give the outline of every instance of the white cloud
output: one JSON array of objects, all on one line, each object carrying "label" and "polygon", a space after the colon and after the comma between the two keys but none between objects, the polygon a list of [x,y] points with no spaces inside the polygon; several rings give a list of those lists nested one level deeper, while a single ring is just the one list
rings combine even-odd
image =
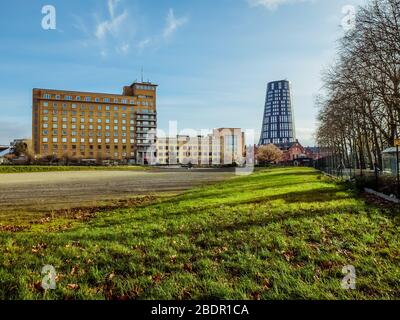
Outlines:
[{"label": "white cloud", "polygon": [[315,0],[247,0],[250,5],[251,6],[255,7],[258,6],[262,6],[266,8],[271,10],[275,9],[281,5],[292,3],[305,2],[311,2]]},{"label": "white cloud", "polygon": [[110,16],[110,19],[99,22],[96,28],[95,35],[97,39],[101,40],[105,39],[108,34],[110,34],[116,38],[122,30],[123,23],[125,22],[128,17],[128,13],[125,9],[120,15],[116,15],[116,7],[120,0],[108,0],[108,12]]},{"label": "white cloud", "polygon": [[172,36],[176,31],[179,28],[188,22],[188,17],[176,18],[173,9],[171,8],[168,13],[166,20],[166,25],[163,32],[163,37],[166,39]]},{"label": "white cloud", "polygon": [[137,47],[141,50],[142,50],[151,45],[152,41],[152,39],[151,38],[147,38],[143,40],[138,43]]},{"label": "white cloud", "polygon": [[[177,30],[188,22],[189,20],[186,16],[182,17],[176,17],[173,8],[168,11],[164,28],[158,31],[158,35],[148,36],[142,39],[137,39],[137,30],[140,26],[137,19],[133,19],[130,12],[123,5],[123,0],[107,0],[107,16],[99,19],[100,13],[94,13],[95,22],[94,25],[88,26],[85,19],[75,15],[72,16],[74,20],[73,26],[80,31],[85,38],[79,41],[84,47],[94,46],[98,47],[98,51],[101,57],[106,58],[114,53],[121,55],[125,55],[136,49],[139,53],[150,47],[157,48],[170,39]],[[145,33],[142,29],[141,33]]]},{"label": "white cloud", "polygon": [[127,54],[129,52],[130,46],[128,43],[124,43],[122,44],[117,48],[117,52],[121,54]]}]

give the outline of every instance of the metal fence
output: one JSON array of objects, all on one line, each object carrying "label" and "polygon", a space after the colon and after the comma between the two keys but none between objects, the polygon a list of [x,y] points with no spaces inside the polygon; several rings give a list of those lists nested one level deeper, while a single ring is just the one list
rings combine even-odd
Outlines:
[{"label": "metal fence", "polygon": [[335,162],[330,159],[321,159],[313,164],[315,168],[329,175],[339,179],[353,182],[359,189],[368,188],[390,196],[396,195],[400,200],[400,184],[396,174],[385,173],[375,164],[374,169],[366,168],[358,168],[346,167],[340,164],[333,166],[334,162],[336,164],[339,162]]}]

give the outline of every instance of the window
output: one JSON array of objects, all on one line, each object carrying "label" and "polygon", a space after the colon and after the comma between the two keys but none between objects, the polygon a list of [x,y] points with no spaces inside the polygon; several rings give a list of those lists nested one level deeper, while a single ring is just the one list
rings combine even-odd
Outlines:
[{"label": "window", "polygon": [[108,103],[109,101],[110,103],[110,99],[108,98],[104,98],[103,101],[104,102]]},{"label": "window", "polygon": [[88,102],[92,101],[91,100],[91,97],[85,97],[85,101]]},{"label": "window", "polygon": [[51,94],[44,94],[43,97],[45,99],[51,99],[52,95],[51,97]]},{"label": "window", "polygon": [[46,137],[45,136],[42,140],[43,143],[47,143],[48,142],[48,138]]},{"label": "window", "polygon": [[52,139],[53,143],[57,143],[58,142],[58,138],[54,138]]}]

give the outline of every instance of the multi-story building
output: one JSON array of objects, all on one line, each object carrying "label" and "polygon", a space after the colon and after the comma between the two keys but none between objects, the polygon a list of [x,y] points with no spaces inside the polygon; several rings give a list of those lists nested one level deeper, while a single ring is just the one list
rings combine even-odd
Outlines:
[{"label": "multi-story building", "polygon": [[234,163],[243,164],[245,160],[245,141],[244,134],[241,129],[233,128],[221,128],[219,129],[214,129],[212,134],[205,136],[200,136],[192,137],[184,135],[179,135],[175,137],[158,137],[156,144],[156,157],[152,163],[162,165],[189,164],[206,166],[219,165],[229,165]]},{"label": "multi-story building", "polygon": [[43,156],[52,156],[60,159],[66,157],[75,159],[96,161],[109,160],[142,164],[147,164],[147,149],[154,141],[148,139],[148,133],[157,128],[156,97],[157,85],[150,83],[133,83],[132,85],[124,87],[122,95],[116,94],[98,93],[44,89],[33,89],[33,145],[36,155]]},{"label": "multi-story building", "polygon": [[262,131],[259,145],[274,144],[278,144],[295,142],[296,138],[291,93],[291,85],[289,81],[283,80],[268,83],[264,114]]}]

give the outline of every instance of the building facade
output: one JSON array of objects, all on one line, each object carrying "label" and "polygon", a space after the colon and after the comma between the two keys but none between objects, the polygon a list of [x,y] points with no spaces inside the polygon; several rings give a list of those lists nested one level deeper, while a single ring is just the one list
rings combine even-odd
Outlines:
[{"label": "building facade", "polygon": [[126,163],[146,164],[148,162],[147,155],[147,148],[154,143],[149,137],[149,132],[157,129],[156,95],[157,85],[150,83],[133,83],[132,85],[124,87],[122,95],[45,89],[33,89],[33,121],[32,128],[33,146],[35,154],[40,157],[51,156],[58,159],[69,158],[85,161],[98,161],[111,160]]},{"label": "building facade", "polygon": [[240,165],[243,164],[246,158],[245,151],[245,136],[241,129],[235,128],[221,128],[213,130],[213,133],[206,136],[200,136],[192,137],[183,135],[179,135],[175,137],[158,137],[156,144],[156,156],[154,160],[154,164],[163,165],[190,164],[194,165],[209,166],[231,165],[235,163]]},{"label": "building facade", "polygon": [[291,93],[291,85],[289,81],[283,80],[268,83],[264,113],[262,130],[259,145],[287,143],[296,141],[294,118]]}]

